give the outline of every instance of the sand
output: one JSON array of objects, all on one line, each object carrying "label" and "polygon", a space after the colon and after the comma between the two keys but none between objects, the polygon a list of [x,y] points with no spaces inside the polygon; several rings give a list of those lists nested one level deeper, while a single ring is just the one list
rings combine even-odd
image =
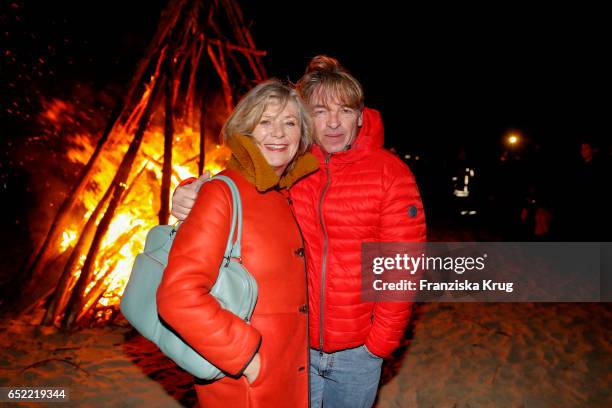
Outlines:
[{"label": "sand", "polygon": [[[610,388],[612,377],[612,306],[608,304],[429,303],[416,306],[413,323],[400,349],[385,363],[377,404],[378,408],[397,407],[520,407],[529,408],[552,407],[612,407]],[[33,324],[40,316],[25,316],[19,319],[0,321],[0,386],[61,386],[69,388],[71,401],[55,406],[102,407],[171,407],[194,406],[196,400],[191,378],[158,352],[152,344],[123,324],[66,334],[52,328],[41,328]],[[51,406],[47,404],[31,404],[31,406]]]}]

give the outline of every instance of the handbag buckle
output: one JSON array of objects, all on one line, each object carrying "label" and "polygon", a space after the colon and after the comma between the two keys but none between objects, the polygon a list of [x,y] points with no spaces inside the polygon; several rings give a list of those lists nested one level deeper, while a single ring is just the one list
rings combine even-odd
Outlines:
[{"label": "handbag buckle", "polygon": [[228,267],[231,260],[232,259],[234,259],[238,261],[238,263],[242,264],[242,260],[241,257],[233,257],[227,256],[229,257],[224,257],[225,261],[226,259],[225,266],[226,267]]}]

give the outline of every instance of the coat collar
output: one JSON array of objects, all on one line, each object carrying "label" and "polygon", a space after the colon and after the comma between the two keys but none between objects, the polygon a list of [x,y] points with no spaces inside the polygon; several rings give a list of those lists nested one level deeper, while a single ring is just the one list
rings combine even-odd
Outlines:
[{"label": "coat collar", "polygon": [[315,171],[319,168],[319,162],[312,153],[306,153],[294,159],[294,162],[285,171],[281,176],[278,176],[274,170],[267,162],[260,150],[251,137],[243,135],[236,135],[226,142],[232,153],[231,159],[228,164],[228,168],[239,171],[249,182],[255,186],[258,191],[263,192],[277,187],[286,189],[290,187],[301,178]]},{"label": "coat collar", "polygon": [[[377,110],[369,108],[364,108],[363,113],[363,124],[359,131],[355,140],[350,147],[346,150],[331,154],[334,158],[334,162],[353,162],[359,160],[368,155],[374,150],[381,148],[384,142],[384,129],[382,119],[380,114]],[[316,145],[312,148],[312,152],[322,163],[328,155],[328,154],[322,150],[320,146]]]}]

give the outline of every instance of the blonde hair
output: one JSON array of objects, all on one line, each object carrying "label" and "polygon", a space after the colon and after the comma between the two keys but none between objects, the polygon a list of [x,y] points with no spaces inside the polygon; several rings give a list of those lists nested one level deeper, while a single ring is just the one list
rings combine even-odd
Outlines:
[{"label": "blonde hair", "polygon": [[325,105],[329,105],[329,102],[337,101],[351,108],[361,110],[364,106],[364,95],[362,87],[358,80],[351,75],[336,59],[323,55],[319,55],[314,57],[310,62],[305,73],[296,85],[297,90],[307,103],[312,105],[315,100],[319,100]]},{"label": "blonde hair", "polygon": [[224,125],[221,132],[224,140],[227,141],[237,135],[246,135],[252,137],[252,133],[259,122],[267,106],[271,103],[277,103],[281,105],[281,112],[289,101],[295,102],[298,112],[298,118],[301,134],[298,150],[296,157],[307,151],[311,146],[313,142],[313,128],[312,121],[307,108],[296,90],[291,87],[280,82],[279,80],[273,79],[261,83],[256,86],[247,93],[243,97],[236,106]]}]

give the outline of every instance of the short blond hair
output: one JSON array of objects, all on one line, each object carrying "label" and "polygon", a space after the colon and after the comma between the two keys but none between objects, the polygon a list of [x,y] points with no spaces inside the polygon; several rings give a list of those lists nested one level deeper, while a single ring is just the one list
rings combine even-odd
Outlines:
[{"label": "short blond hair", "polygon": [[221,133],[225,142],[237,135],[241,135],[252,136],[253,131],[259,122],[267,106],[271,103],[278,103],[281,107],[281,112],[289,101],[295,102],[298,112],[298,118],[301,134],[298,150],[296,157],[305,152],[310,148],[313,142],[313,128],[312,121],[307,108],[302,99],[295,89],[275,79],[271,79],[257,85],[246,94],[242,98],[236,106],[224,125]]},{"label": "short blond hair", "polygon": [[304,99],[309,105],[313,104],[315,100],[319,100],[325,105],[335,101],[352,108],[361,110],[364,106],[364,96],[363,89],[359,81],[355,78],[334,58],[323,55],[319,55],[314,57],[310,62],[305,73],[296,85],[297,90]]}]

